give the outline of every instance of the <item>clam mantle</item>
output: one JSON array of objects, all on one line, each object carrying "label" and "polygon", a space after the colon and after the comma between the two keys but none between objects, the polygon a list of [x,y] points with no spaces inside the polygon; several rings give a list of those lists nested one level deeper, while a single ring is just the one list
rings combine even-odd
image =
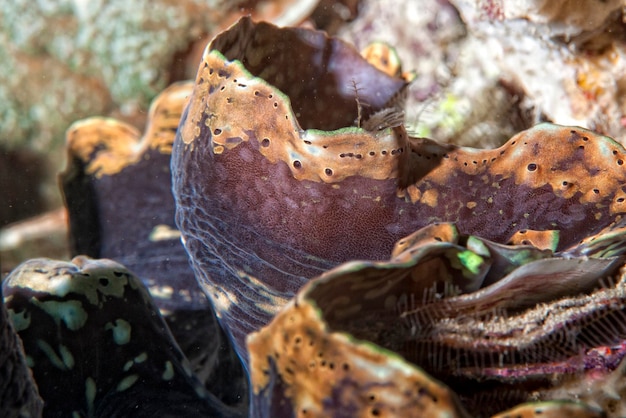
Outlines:
[{"label": "clam mantle", "polygon": [[[348,46],[319,32],[290,28],[282,29],[244,19],[214,40],[206,49],[188,106],[183,115],[173,150],[172,171],[178,223],[197,278],[213,301],[218,315],[233,337],[238,351],[246,359],[245,336],[266,323],[306,281],[331,267],[351,259],[386,260],[396,241],[427,225],[440,222],[454,222],[460,232],[502,243],[532,243],[561,251],[607,228],[620,228],[626,204],[625,149],[611,139],[583,129],[543,124],[518,134],[497,150],[478,150],[445,145],[426,139],[409,137],[395,114],[400,112],[405,81],[376,70]],[[369,103],[364,115],[358,103]]]}]

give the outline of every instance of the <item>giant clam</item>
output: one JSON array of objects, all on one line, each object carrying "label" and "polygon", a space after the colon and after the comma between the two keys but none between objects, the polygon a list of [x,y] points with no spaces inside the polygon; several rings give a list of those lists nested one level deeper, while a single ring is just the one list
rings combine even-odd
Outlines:
[{"label": "giant clam", "polygon": [[3,285],[6,302],[26,351],[26,357],[45,403],[44,416],[237,416],[237,411],[226,406],[205,390],[178,346],[146,289],[136,277],[121,265],[110,260],[93,260],[83,256],[74,258],[70,263],[43,259],[28,260],[12,272]]},{"label": "giant clam", "polygon": [[76,123],[67,131],[68,167],[62,176],[64,195],[70,214],[73,253],[98,258],[109,258],[121,263],[139,276],[144,282],[195,372],[217,390],[235,398],[245,392],[245,388],[228,387],[221,382],[218,363],[229,373],[240,374],[238,362],[226,349],[220,349],[221,345],[228,345],[227,339],[218,326],[212,309],[189,268],[187,258],[174,223],[174,204],[171,194],[169,167],[172,138],[191,87],[189,83],[179,83],[171,86],[160,94],[151,105],[149,123],[143,136],[130,125],[106,118],[91,118]]},{"label": "giant clam", "polygon": [[[625,351],[623,263],[626,195],[623,148],[613,140],[581,128],[542,124],[521,133],[496,150],[467,149],[409,136],[402,125],[402,96],[407,80],[376,69],[348,45],[312,30],[276,27],[244,18],[209,44],[173,142],[171,169],[177,222],[196,277],[240,357],[251,384],[250,416],[487,416],[512,407],[498,416],[621,416],[621,385],[596,389],[601,396],[590,397],[584,386],[599,376],[615,383],[623,380],[621,361]],[[117,262],[79,257],[68,263],[37,259],[19,266],[4,283],[5,294],[46,405],[58,409],[60,400],[40,372],[63,375],[78,414],[132,416],[174,415],[205,416],[246,414],[245,408],[228,406],[235,401],[208,393],[197,373],[218,378],[199,364],[192,370],[140,281]],[[77,242],[78,251],[125,260],[150,286],[166,264],[176,260],[176,274],[185,277],[171,217],[173,208],[162,190],[169,145],[136,152],[138,135],[107,119],[74,126],[75,160],[66,177],[66,194],[75,234],[95,225],[102,242]],[[171,142],[184,99],[173,110],[153,111],[143,145],[158,137]],[[129,157],[113,172],[109,150],[117,142]],[[163,302],[162,313],[185,305],[182,298]],[[108,193],[124,187],[130,198],[107,199]],[[137,230],[133,246],[115,242],[120,233],[130,239]],[[170,320],[174,335],[181,341],[187,333]],[[196,309],[210,315],[198,292]],[[48,324],[45,330],[29,319],[36,317]],[[166,286],[177,288],[181,283],[171,278]],[[101,364],[108,350],[117,354]],[[158,183],[160,192],[144,192]]]}]

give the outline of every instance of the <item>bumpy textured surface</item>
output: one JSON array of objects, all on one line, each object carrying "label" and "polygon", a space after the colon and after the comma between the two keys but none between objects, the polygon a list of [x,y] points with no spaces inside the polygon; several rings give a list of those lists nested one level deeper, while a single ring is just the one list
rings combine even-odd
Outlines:
[{"label": "bumpy textured surface", "polygon": [[426,139],[410,139],[397,123],[374,124],[374,129],[359,129],[357,98],[371,105],[362,117],[363,127],[387,112],[393,115],[404,87],[402,79],[392,79],[369,66],[351,49],[316,32],[293,29],[279,30],[265,24],[254,25],[246,19],[220,36],[207,48],[173,151],[174,192],[177,200],[177,219],[196,272],[214,302],[219,315],[234,336],[241,353],[245,335],[266,322],[307,279],[336,264],[352,259],[386,260],[395,241],[432,222],[455,222],[461,232],[503,243],[519,240],[519,234],[529,231],[559,231],[541,233],[542,247],[562,250],[620,220],[626,208],[624,149],[615,141],[583,129],[543,124],[515,136],[498,150],[480,150],[442,145]]},{"label": "bumpy textured surface", "polygon": [[[408,364],[417,365],[452,388],[473,416],[487,416],[531,399],[579,399],[597,406],[600,398],[571,388],[582,387],[614,372],[624,357],[626,289],[623,279],[606,287],[601,284],[624,260],[620,258],[564,258],[559,254],[525,245],[505,246],[471,236],[460,235],[452,224],[440,224],[427,227],[399,242],[390,261],[346,263],[309,282],[298,295],[267,327],[249,337],[252,381],[258,405],[276,407],[287,402],[298,413],[305,409],[317,417],[329,413],[323,408],[346,407],[333,395],[313,396],[311,388],[319,385],[343,388],[344,383],[364,399],[353,403],[370,411],[381,408],[365,400],[383,372],[395,373],[398,353]],[[374,343],[394,353],[376,367],[358,361],[364,342]],[[401,378],[385,375],[389,392],[384,399],[396,399],[410,393],[399,383]],[[443,398],[439,392],[436,411],[459,410],[452,398]],[[404,416],[393,400],[384,404],[393,412],[381,412],[381,416]],[[578,408],[583,413],[597,414],[597,408]],[[557,396],[557,390],[570,391],[568,396]],[[364,376],[360,366],[373,373]],[[423,394],[432,390],[419,390]]]},{"label": "bumpy textured surface", "polygon": [[557,418],[561,417],[578,418],[601,418],[605,416],[602,412],[598,411],[577,403],[572,402],[554,401],[556,402],[534,403],[522,405],[496,415],[492,418],[534,418],[538,417],[545,418]]},{"label": "bumpy textured surface", "polygon": [[320,320],[318,309],[312,304],[299,298],[276,316],[271,325],[249,339],[249,346],[251,354],[251,378],[254,383],[255,403],[254,407],[259,416],[338,417],[347,415],[357,417],[467,417],[454,393],[418,368],[409,364],[396,355],[366,342],[355,341],[350,335],[330,331]]},{"label": "bumpy textured surface", "polygon": [[465,11],[470,5],[476,7],[476,12],[485,18],[498,19],[526,19],[535,23],[547,24],[553,35],[565,35],[572,36],[577,35],[584,31],[591,31],[600,29],[611,14],[619,14],[620,10],[624,5],[622,0],[567,0],[559,2],[552,2],[544,0],[517,0],[508,2],[500,1],[459,1],[455,2]]},{"label": "bumpy textured surface", "polygon": [[493,150],[477,150],[443,145],[427,140],[412,141],[412,172],[430,168],[428,172],[406,189],[406,196],[419,208],[416,212],[423,220],[456,222],[461,231],[478,235],[500,242],[506,242],[515,232],[523,230],[558,230],[560,238],[559,248],[564,248],[620,219],[626,210],[626,172],[624,168],[626,157],[623,147],[612,139],[583,129],[547,124],[540,124],[515,136],[500,148]]},{"label": "bumpy textured surface", "polygon": [[[358,15],[354,20],[339,29],[337,36],[353,44],[362,51],[370,43],[383,41],[392,45],[397,52],[405,69],[415,71],[417,76],[408,90],[406,112],[407,129],[419,135],[459,145],[492,148],[499,146],[516,133],[531,126],[536,120],[532,121],[526,113],[531,105],[524,101],[524,92],[511,83],[502,82],[501,74],[494,70],[494,65],[484,58],[484,45],[469,34],[457,10],[450,2],[434,0],[397,0],[391,8],[386,0],[362,0]],[[491,3],[501,3],[497,0]]]},{"label": "bumpy textured surface", "polygon": [[466,46],[480,67],[487,68],[502,81],[525,96],[524,105],[535,120],[543,120],[565,125],[579,125],[611,136],[623,144],[626,143],[626,126],[623,119],[625,106],[623,87],[626,64],[626,50],[624,18],[624,2],[620,0],[571,0],[556,2],[541,0],[502,1],[498,0],[452,0],[466,26],[468,33]]},{"label": "bumpy textured surface", "polygon": [[[404,75],[390,50],[368,50],[381,73],[350,47],[317,31],[285,29],[244,20],[214,40],[206,52],[173,146],[171,140],[190,86],[175,86],[154,105],[145,137],[129,126],[103,118],[76,124],[69,135],[72,161],[64,179],[77,251],[119,258],[148,281],[156,304],[137,278],[116,262],[77,257],[70,263],[39,259],[21,265],[3,285],[13,322],[25,341],[26,360],[32,367],[49,413],[130,416],[238,416],[247,412],[224,404],[238,403],[219,393],[208,394],[156,310],[168,313],[191,306],[207,318],[206,301],[190,277],[172,220],[168,160],[172,150],[173,186],[178,207],[176,218],[199,281],[231,336],[251,378],[253,414],[261,416],[499,416],[622,416],[626,343],[626,303],[624,259],[626,244],[624,149],[614,141],[581,128],[544,124],[520,133],[496,150],[475,150],[409,137],[404,129],[402,107],[409,72]],[[231,390],[221,358],[214,357],[195,372],[217,375],[221,390]],[[207,342],[192,322],[183,327],[169,316],[173,332]],[[60,398],[58,384],[68,388]]]},{"label": "bumpy textured surface", "polygon": [[141,278],[167,322],[176,340],[191,363],[193,369],[212,391],[231,403],[240,403],[246,399],[245,381],[238,360],[230,350],[228,341],[219,327],[212,309],[206,297],[195,280],[174,222],[174,203],[171,193],[170,152],[182,110],[191,91],[191,83],[179,83],[171,86],[159,95],[152,104],[148,124],[143,135],[129,125],[112,119],[93,118],[75,123],[68,132],[68,167],[62,177],[65,198],[69,213],[74,254],[83,254],[99,258],[110,258],[122,263]]},{"label": "bumpy textured surface", "polygon": [[306,18],[318,4],[317,0],[295,1],[291,0],[263,1],[186,0],[175,2],[167,0],[125,2],[113,0],[74,1],[70,0],[34,1],[15,0],[0,5],[0,57],[4,69],[0,77],[0,113],[3,117],[0,135],[10,146],[28,144],[42,151],[59,142],[67,126],[74,121],[88,116],[107,114],[117,107],[126,113],[137,107],[145,108],[154,97],[173,80],[186,79],[184,65],[194,68],[197,64],[183,62],[195,42],[210,36],[227,27],[241,15],[253,14],[259,19],[273,21],[282,25],[297,24]]},{"label": "bumpy textured surface", "polygon": [[69,262],[57,262],[47,259],[34,259],[24,263],[12,272],[3,283],[5,302],[24,346],[27,362],[31,368],[45,403],[45,416],[153,416],[158,410],[159,416],[236,416],[236,414],[207,392],[194,375],[141,281],[122,266],[110,260],[95,260],[80,256]]},{"label": "bumpy textured surface", "polygon": [[[336,129],[357,124],[358,112],[356,97],[369,105],[363,121],[378,118],[372,114],[390,103],[397,103],[406,84],[405,80],[388,76],[372,67],[352,48],[319,32],[301,29],[282,29],[245,19],[216,39],[206,53],[197,77],[197,85],[181,123],[172,162],[173,185],[177,202],[177,219],[194,266],[222,321],[234,336],[238,348],[245,358],[245,335],[267,322],[307,280],[339,262],[355,257],[380,258],[386,255],[377,251],[378,244],[366,243],[370,236],[363,224],[374,224],[377,233],[386,226],[373,221],[385,215],[387,203],[394,199],[398,162],[402,157],[400,135],[388,128],[367,132],[353,127],[334,132],[311,129],[303,131],[300,125],[321,129]],[[284,92],[252,74],[237,61],[225,60],[224,54],[234,57],[241,53],[254,70],[281,84]],[[361,196],[359,171],[370,172],[376,187],[368,196]],[[344,228],[364,232],[363,236],[351,234],[342,242],[333,243]],[[321,159],[316,162],[317,154],[332,159],[332,165]],[[386,239],[386,250],[392,247],[393,237]],[[359,214],[352,213],[357,203],[360,207]],[[294,66],[301,71],[285,71]],[[311,232],[312,238],[302,239]]]}]

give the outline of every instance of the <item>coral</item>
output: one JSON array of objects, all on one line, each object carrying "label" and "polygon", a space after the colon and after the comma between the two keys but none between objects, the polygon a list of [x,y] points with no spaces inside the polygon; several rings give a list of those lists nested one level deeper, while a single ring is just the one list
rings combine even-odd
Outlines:
[{"label": "coral", "polygon": [[383,41],[393,45],[406,70],[414,71],[416,76],[408,90],[406,113],[407,129],[416,136],[436,137],[439,141],[486,148],[499,146],[515,133],[532,125],[525,114],[525,108],[521,104],[523,93],[501,82],[497,68],[490,60],[485,59],[485,44],[467,36],[467,31],[456,10],[447,1],[429,0],[417,2],[411,1],[401,1],[394,7],[389,7],[387,2],[379,0],[364,0],[362,10],[354,21],[342,27],[337,35],[362,49],[371,43]]},{"label": "coral", "polygon": [[541,1],[451,1],[456,9],[441,1],[407,2],[391,9],[381,0],[365,0],[362,11],[354,21],[341,29],[338,35],[362,48],[370,42],[383,40],[392,44],[408,70],[414,70],[418,76],[409,90],[406,123],[410,132],[465,146],[497,147],[515,133],[542,121],[585,127],[616,138],[620,142],[625,139],[623,121],[626,107],[623,100],[624,30],[621,1],[570,1],[557,3]]},{"label": "coral", "polygon": [[20,50],[10,42],[5,33],[0,33],[0,59],[3,64],[3,71],[0,80],[0,113],[3,123],[0,133],[3,147],[10,148],[21,146],[29,146],[35,150],[41,152],[58,146],[63,132],[74,119],[107,112],[111,104],[109,94],[104,84],[95,78],[80,74],[75,74],[64,63],[55,59],[45,60]]},{"label": "coral", "polygon": [[[298,23],[311,13],[318,0],[296,1],[291,0],[254,2],[214,0],[154,1],[141,0],[132,2],[100,0],[89,1],[47,0],[28,1],[18,0],[3,3],[0,7],[0,60],[2,67],[0,78],[0,152],[28,149],[47,157],[46,173],[41,179],[45,209],[61,205],[58,193],[52,180],[63,163],[63,133],[73,121],[95,115],[115,115],[140,126],[145,122],[145,110],[151,99],[173,81],[193,76],[197,65],[193,51],[196,44],[205,45],[207,39],[236,20],[242,14],[249,14],[286,24]],[[10,219],[0,219],[1,225]],[[20,206],[20,212],[29,213]]]},{"label": "coral", "polygon": [[[622,142],[626,140],[626,132],[623,121],[626,106],[623,98],[625,41],[622,10],[623,1],[584,1],[548,2],[540,1],[484,2],[459,0],[453,2],[458,8],[472,38],[481,44],[480,53],[483,61],[493,68],[500,78],[524,94],[525,107],[532,108],[534,120],[545,120],[561,124],[582,126],[611,136]],[[501,8],[499,16],[491,17],[491,3],[498,3]]]},{"label": "coral", "polygon": [[[624,382],[624,374],[626,367],[626,362],[624,361],[615,369],[610,371],[602,370],[601,366],[587,375],[585,379],[569,378],[562,379],[563,382],[551,390],[546,391],[542,396],[547,399],[578,399],[604,411],[608,412],[610,416],[623,417],[626,413],[626,388]],[[603,354],[615,352],[623,355],[624,344],[623,341],[620,347],[604,347],[600,350]]]},{"label": "coral", "polygon": [[[40,416],[43,408],[43,402],[39,394],[31,373],[26,366],[26,361],[22,344],[17,336],[13,322],[10,318],[4,304],[4,298],[0,297],[0,411],[8,418],[31,416]],[[2,296],[2,292],[0,288],[0,296]]]},{"label": "coral", "polygon": [[[79,2],[66,0],[53,2],[40,1],[32,2],[19,0],[4,4],[0,10],[0,55],[5,66],[0,84],[6,87],[2,91],[4,108],[0,113],[6,116],[1,135],[14,141],[37,140],[37,149],[46,149],[54,135],[65,130],[69,122],[91,115],[109,112],[116,105],[127,112],[134,107],[143,107],[172,80],[171,73],[175,55],[187,49],[197,38],[205,36],[226,25],[235,17],[240,2],[228,2],[221,0],[191,0],[183,2],[157,1],[102,1]],[[257,15],[289,25],[304,19],[316,5],[316,1],[301,2],[296,8],[288,1],[269,5],[259,1],[259,10],[247,9]]]},{"label": "coral", "polygon": [[558,2],[542,0],[523,0],[505,1],[499,0],[485,1],[481,0],[475,1],[470,0],[465,3],[473,3],[473,7],[476,7],[478,13],[483,14],[492,19],[526,19],[532,22],[550,25],[551,32],[562,35],[573,36],[579,34],[583,31],[591,31],[601,27],[610,15],[620,11],[624,4],[622,0],[569,0]]}]

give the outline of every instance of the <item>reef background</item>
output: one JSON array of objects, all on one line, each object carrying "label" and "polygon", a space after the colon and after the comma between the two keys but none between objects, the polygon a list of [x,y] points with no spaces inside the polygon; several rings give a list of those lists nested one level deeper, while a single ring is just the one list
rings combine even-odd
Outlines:
[{"label": "reef background", "polygon": [[44,256],[62,259],[68,258],[66,217],[55,177],[65,167],[64,134],[72,122],[95,114],[119,118],[143,129],[150,100],[171,82],[193,78],[204,46],[215,35],[245,14],[281,25],[305,25],[325,30],[350,42],[360,50],[372,42],[382,41],[394,46],[405,71],[412,71],[417,75],[409,90],[406,114],[407,125],[414,134],[467,146],[497,147],[515,133],[542,121],[579,126],[597,131],[626,144],[626,36],[625,0],[571,0],[558,3],[538,0],[420,0],[400,0],[391,7],[383,0],[255,1],[191,0],[176,2],[161,0],[146,2],[59,0],[30,2],[17,0],[0,5],[0,242],[0,269],[3,275],[25,259]]}]

